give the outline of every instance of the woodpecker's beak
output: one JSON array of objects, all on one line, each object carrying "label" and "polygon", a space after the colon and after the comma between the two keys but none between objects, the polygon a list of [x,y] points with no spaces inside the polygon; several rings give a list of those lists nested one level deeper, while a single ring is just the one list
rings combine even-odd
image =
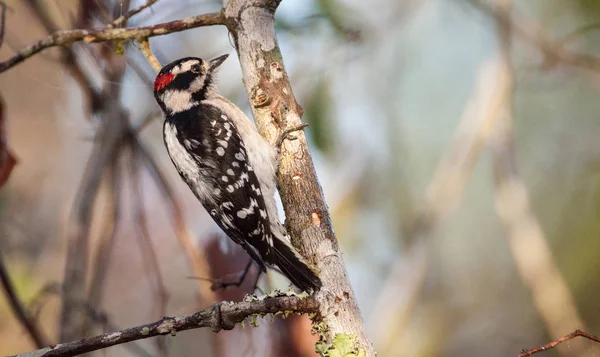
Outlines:
[{"label": "woodpecker's beak", "polygon": [[227,54],[220,56],[211,60],[209,63],[209,72],[215,72],[229,56],[230,55]]}]

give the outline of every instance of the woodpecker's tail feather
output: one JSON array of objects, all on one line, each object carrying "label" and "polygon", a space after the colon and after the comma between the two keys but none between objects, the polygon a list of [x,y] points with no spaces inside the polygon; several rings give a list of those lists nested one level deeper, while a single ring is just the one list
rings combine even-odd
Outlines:
[{"label": "woodpecker's tail feather", "polygon": [[318,276],[315,273],[289,243],[274,237],[273,242],[273,264],[277,265],[284,275],[297,287],[303,291],[309,292],[316,292],[320,290],[322,283]]}]

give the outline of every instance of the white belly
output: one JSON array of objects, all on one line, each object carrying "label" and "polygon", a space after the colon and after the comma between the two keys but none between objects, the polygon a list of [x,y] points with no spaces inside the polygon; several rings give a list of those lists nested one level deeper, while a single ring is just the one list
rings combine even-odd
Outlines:
[{"label": "white belly", "polygon": [[169,122],[165,122],[164,129],[164,138],[166,147],[169,155],[178,172],[182,175],[190,188],[203,205],[207,203],[214,203],[214,188],[204,180],[201,170],[193,156],[187,151],[177,138],[177,130],[175,126]]}]

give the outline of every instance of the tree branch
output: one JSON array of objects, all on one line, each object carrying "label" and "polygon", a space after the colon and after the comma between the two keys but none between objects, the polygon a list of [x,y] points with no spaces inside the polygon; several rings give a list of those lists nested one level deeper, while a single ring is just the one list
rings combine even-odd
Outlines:
[{"label": "tree branch", "polygon": [[149,39],[145,38],[141,40],[139,40],[141,51],[144,56],[156,72],[160,72],[162,66],[158,60],[153,53],[150,46]]},{"label": "tree branch", "polygon": [[215,332],[222,330],[232,330],[236,324],[253,315],[259,315],[274,314],[279,312],[292,313],[318,313],[318,302],[312,298],[301,298],[297,296],[277,296],[254,301],[247,301],[236,303],[225,302],[215,303],[208,308],[189,315],[170,317],[165,317],[155,322],[130,328],[123,330],[99,335],[72,342],[49,346],[49,347],[31,352],[17,355],[15,357],[61,356],[62,357],[75,356],[85,353],[132,341],[168,334],[175,335],[176,332],[205,327],[209,327]]},{"label": "tree branch", "polygon": [[[315,297],[319,303],[327,328],[321,332],[320,351],[324,352],[336,348],[334,340],[335,335],[342,335],[341,339],[356,341],[352,346],[369,357],[376,355],[365,333],[360,313],[333,228],[322,190],[318,180],[304,134],[300,131],[297,135],[297,140],[286,140],[281,147],[281,158],[278,175],[279,191],[286,214],[286,225],[291,236],[293,245],[298,248],[305,258],[317,267],[323,284],[322,290]],[[255,121],[261,134],[274,143],[281,131],[301,124],[302,109],[294,97],[283,62],[274,29],[274,14],[279,1],[275,0],[226,0],[224,10],[226,25],[233,38],[241,64],[244,82]]]},{"label": "tree branch", "polygon": [[67,46],[73,43],[81,41],[88,43],[102,42],[113,40],[121,40],[144,39],[151,37],[164,35],[189,29],[205,26],[220,25],[224,24],[224,15],[220,12],[212,13],[195,16],[173,21],[150,26],[123,28],[111,28],[108,26],[103,29],[97,30],[86,30],[80,29],[55,32],[44,39],[19,51],[16,55],[5,61],[0,63],[0,74],[8,69],[45,49],[58,46]]},{"label": "tree branch", "polygon": [[600,344],[600,338],[580,330],[576,330],[568,335],[563,336],[544,345],[528,350],[524,350],[519,354],[515,357],[527,357],[537,353],[546,351],[555,347],[562,343],[570,340],[576,337],[583,337]]},{"label": "tree branch", "polygon": [[107,29],[122,26],[120,25],[125,24],[128,19],[134,16],[145,9],[151,6],[159,0],[148,0],[147,2],[134,9],[131,10],[126,14],[119,17],[106,26]]}]

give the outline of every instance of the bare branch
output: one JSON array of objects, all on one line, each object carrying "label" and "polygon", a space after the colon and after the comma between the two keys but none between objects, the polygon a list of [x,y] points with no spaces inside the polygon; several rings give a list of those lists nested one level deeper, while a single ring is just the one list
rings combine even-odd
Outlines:
[{"label": "bare branch", "polygon": [[524,350],[519,354],[515,357],[527,357],[537,353],[546,351],[553,348],[562,343],[570,340],[576,337],[583,337],[598,343],[600,343],[600,338],[580,330],[575,330],[575,331],[567,335],[561,337],[553,341],[541,346],[528,350]]},{"label": "bare branch", "polygon": [[148,38],[144,38],[144,39],[138,41],[140,45],[141,49],[141,51],[150,64],[157,73],[161,70],[162,66],[151,50],[150,45]]},{"label": "bare branch", "polygon": [[122,203],[120,198],[121,190],[121,170],[117,161],[113,161],[109,165],[106,170],[109,195],[107,199],[107,208],[103,215],[105,220],[102,231],[100,234],[100,241],[96,250],[93,266],[94,266],[89,290],[87,300],[92,306],[100,306],[103,295],[111,254],[115,245],[117,229],[121,221],[121,209]]},{"label": "bare branch", "polygon": [[131,129],[131,131],[133,135],[137,135],[149,125],[156,119],[160,116],[162,117],[162,114],[156,113],[157,112],[153,112],[149,114],[139,123],[139,124]]},{"label": "bare branch", "polygon": [[[107,104],[101,114],[103,120],[95,141],[95,145],[89,158],[84,176],[73,206],[72,217],[70,218],[67,251],[67,258],[63,283],[64,295],[62,307],[61,326],[61,341],[68,341],[85,336],[86,323],[87,317],[78,310],[73,309],[69,301],[74,300],[84,301],[86,297],[86,289],[89,264],[89,237],[93,215],[102,177],[108,165],[116,160],[120,152],[124,135],[128,132],[129,124],[129,118],[118,103],[120,90],[111,90],[105,99]],[[121,64],[114,72],[110,78],[115,81],[121,78],[124,66]]]},{"label": "bare branch", "polygon": [[128,342],[161,335],[176,334],[176,332],[205,327],[209,327],[215,332],[222,330],[231,330],[239,323],[251,315],[260,315],[273,314],[283,311],[291,313],[318,313],[318,303],[312,298],[300,298],[296,296],[277,296],[255,301],[247,301],[236,303],[227,302],[215,303],[208,308],[189,315],[170,317],[165,317],[155,322],[118,331],[99,335],[72,342],[55,345],[28,353],[21,354],[14,357],[59,356],[63,357],[74,356],[93,351]]},{"label": "bare branch", "polygon": [[148,26],[125,28],[106,28],[98,30],[86,30],[80,29],[55,32],[44,39],[19,51],[16,55],[5,61],[0,63],[0,74],[13,66],[38,53],[45,49],[58,46],[67,46],[77,42],[83,41],[89,43],[103,42],[113,40],[123,40],[142,39],[155,36],[159,36],[194,28],[205,26],[220,25],[224,24],[224,17],[221,12],[217,12],[190,17],[184,19]]},{"label": "bare branch", "polygon": [[118,27],[119,27],[123,24],[125,24],[127,20],[134,16],[145,9],[151,6],[159,0],[149,0],[144,4],[142,5],[137,8],[130,10],[127,14],[123,15],[116,19],[110,24],[105,27],[108,29]]},{"label": "bare branch", "polygon": [[[103,100],[101,92],[94,87],[91,79],[87,76],[79,59],[73,47],[61,48],[61,61],[79,85],[85,96],[89,102],[90,112],[95,113],[101,108]],[[38,19],[48,33],[58,31],[58,27],[44,8],[40,2],[34,1],[29,1],[25,3],[30,7],[31,11]],[[85,23],[85,18],[91,16],[82,8],[79,23]],[[82,2],[82,7],[87,2]]]},{"label": "bare branch", "polygon": [[[82,310],[90,319],[93,323],[102,326],[102,332],[104,333],[108,330],[122,330],[118,326],[111,322],[106,312],[95,307],[89,301],[71,301],[75,308]],[[44,300],[51,295],[55,295],[62,298],[63,296],[62,286],[57,283],[49,283],[40,290],[36,295],[30,305],[30,309],[35,312],[31,316],[38,317],[45,302]],[[136,355],[143,357],[153,357],[153,355],[138,344],[133,342],[123,346]],[[42,348],[49,345],[46,343],[38,348]]]},{"label": "bare branch", "polygon": [[[142,176],[135,147],[132,140],[129,145],[131,150],[130,161],[130,172],[132,188],[134,216],[136,221],[137,238],[139,239],[140,251],[143,256],[143,262],[146,266],[145,270],[151,272],[154,276],[159,304],[159,316],[164,316],[166,312],[166,308],[168,299],[168,295],[160,269],[159,261],[151,238],[145,211],[142,191]],[[134,134],[128,137],[135,139]]]}]

